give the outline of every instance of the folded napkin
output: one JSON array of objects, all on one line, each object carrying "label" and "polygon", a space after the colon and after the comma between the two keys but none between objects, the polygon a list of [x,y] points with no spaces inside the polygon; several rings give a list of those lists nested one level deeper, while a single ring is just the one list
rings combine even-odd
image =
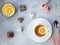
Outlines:
[{"label": "folded napkin", "polygon": [[60,33],[59,35],[60,31],[60,25],[58,28],[58,31],[53,34],[55,35],[51,35],[53,36],[49,39],[49,41],[51,44],[52,45],[60,45]]}]

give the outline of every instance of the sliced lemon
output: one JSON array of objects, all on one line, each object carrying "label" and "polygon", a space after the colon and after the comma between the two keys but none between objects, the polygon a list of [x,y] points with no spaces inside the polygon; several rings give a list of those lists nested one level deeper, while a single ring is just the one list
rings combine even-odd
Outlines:
[{"label": "sliced lemon", "polygon": [[41,34],[46,34],[46,28],[43,26],[39,28],[38,32]]}]

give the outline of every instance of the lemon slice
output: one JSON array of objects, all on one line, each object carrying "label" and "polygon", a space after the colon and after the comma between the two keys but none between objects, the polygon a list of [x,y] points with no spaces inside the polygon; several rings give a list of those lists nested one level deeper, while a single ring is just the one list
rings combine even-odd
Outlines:
[{"label": "lemon slice", "polygon": [[5,3],[4,5],[3,3],[2,10],[2,14],[7,17],[11,17],[15,12],[15,6],[14,8],[13,4],[9,3]]},{"label": "lemon slice", "polygon": [[40,34],[46,34],[46,28],[44,27],[40,27],[38,31]]}]

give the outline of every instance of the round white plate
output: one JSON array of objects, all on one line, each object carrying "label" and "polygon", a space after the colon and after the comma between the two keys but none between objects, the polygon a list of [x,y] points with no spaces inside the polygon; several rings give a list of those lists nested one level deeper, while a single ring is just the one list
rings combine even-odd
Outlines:
[{"label": "round white plate", "polygon": [[[49,20],[48,22],[47,20],[42,18],[38,18],[38,19],[33,20],[28,26],[27,32],[29,36],[33,41],[38,42],[44,42],[48,40],[52,33],[52,27],[50,23],[49,24]],[[39,37],[34,33],[34,29],[38,24],[42,24],[46,26],[47,30],[46,35],[42,36],[44,37]]]}]

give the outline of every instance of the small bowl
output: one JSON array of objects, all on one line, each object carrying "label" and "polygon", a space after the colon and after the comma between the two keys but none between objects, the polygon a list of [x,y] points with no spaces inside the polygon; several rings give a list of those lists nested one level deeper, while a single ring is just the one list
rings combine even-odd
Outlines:
[{"label": "small bowl", "polygon": [[[8,2],[4,3],[1,7],[1,12],[3,16],[8,17],[12,17],[15,13],[16,10],[14,5],[12,3]],[[7,3],[12,5],[14,9],[14,11],[11,15],[10,13],[10,16],[7,16],[3,14],[2,9],[5,4],[7,4]]]}]

